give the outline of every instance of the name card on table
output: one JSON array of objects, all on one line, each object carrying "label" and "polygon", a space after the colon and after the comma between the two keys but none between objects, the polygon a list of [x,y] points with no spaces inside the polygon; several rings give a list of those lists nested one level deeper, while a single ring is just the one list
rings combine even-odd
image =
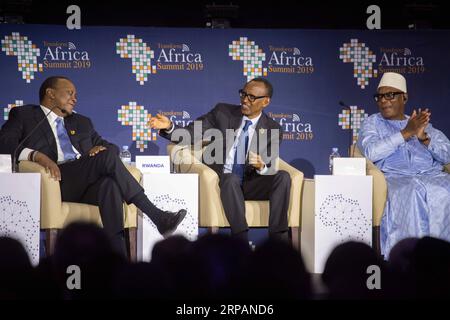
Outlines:
[{"label": "name card on table", "polygon": [[333,175],[351,175],[366,176],[366,160],[367,159],[363,158],[341,157],[333,159]]},{"label": "name card on table", "polygon": [[136,168],[140,170],[143,173],[166,173],[166,174],[170,173],[170,156],[136,156]]},{"label": "name card on table", "polygon": [[0,172],[5,173],[11,173],[12,171],[11,155],[9,154],[1,154],[0,157]]}]

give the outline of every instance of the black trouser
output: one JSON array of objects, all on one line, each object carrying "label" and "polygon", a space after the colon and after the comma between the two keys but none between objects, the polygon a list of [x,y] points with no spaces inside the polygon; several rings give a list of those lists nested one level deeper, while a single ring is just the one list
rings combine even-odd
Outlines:
[{"label": "black trouser", "polygon": [[222,174],[220,178],[220,187],[222,204],[233,234],[237,234],[244,231],[248,230],[248,225],[245,218],[245,200],[270,200],[269,233],[276,233],[288,231],[288,219],[287,215],[288,211],[290,195],[291,181],[289,174],[285,171],[280,170],[274,175],[261,175],[255,176],[247,180],[245,178],[241,187],[239,177],[231,173]]},{"label": "black trouser", "polygon": [[86,155],[77,160],[59,165],[61,173],[61,179],[60,183],[62,200],[69,202],[77,202],[95,205],[99,206],[100,213],[104,229],[112,238],[117,235],[123,232],[124,225],[123,214],[123,201],[130,203],[131,199],[144,190],[129,172],[115,152],[107,149],[92,157]]}]

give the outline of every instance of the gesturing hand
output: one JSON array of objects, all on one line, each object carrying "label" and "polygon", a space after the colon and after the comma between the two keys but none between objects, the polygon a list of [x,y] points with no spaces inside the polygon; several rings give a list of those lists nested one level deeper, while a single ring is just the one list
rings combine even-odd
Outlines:
[{"label": "gesturing hand", "polygon": [[151,117],[150,122],[149,120],[148,125],[153,129],[159,129],[157,130],[164,129],[168,129],[172,126],[172,122],[165,116],[160,114],[158,114],[154,117]]}]

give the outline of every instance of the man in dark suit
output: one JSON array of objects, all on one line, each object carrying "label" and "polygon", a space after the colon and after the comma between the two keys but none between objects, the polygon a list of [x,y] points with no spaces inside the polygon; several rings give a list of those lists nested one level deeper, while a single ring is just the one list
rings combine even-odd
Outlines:
[{"label": "man in dark suit", "polygon": [[[196,126],[195,122],[184,128],[179,128],[166,117],[159,114],[151,119],[149,124],[152,128],[160,130],[160,135],[175,142],[186,143],[186,141],[176,141],[178,137],[183,136],[183,130],[187,130],[187,136],[195,139],[188,142],[197,145],[200,139],[205,139],[211,133],[215,139],[207,148],[203,154],[203,161],[219,175],[220,180],[221,198],[225,213],[231,227],[232,235],[248,241],[248,227],[245,217],[245,200],[270,200],[269,236],[287,241],[288,235],[288,228],[287,215],[291,183],[289,174],[281,170],[277,170],[276,161],[282,136],[279,124],[266,115],[263,111],[270,103],[273,91],[272,85],[265,78],[257,78],[248,82],[239,92],[241,105],[234,105],[219,103],[208,113],[200,117],[196,121],[201,121],[200,132],[195,132]],[[212,155],[206,160],[205,155]],[[219,141],[222,147],[217,147]]]},{"label": "man in dark suit", "polygon": [[[60,182],[62,201],[77,202],[98,205],[105,231],[110,235],[113,244],[119,253],[125,255],[126,251],[123,228],[123,202],[133,203],[153,221],[161,234],[166,235],[174,231],[186,214],[186,210],[181,210],[177,213],[163,212],[152,204],[146,196],[143,189],[126,168],[120,159],[118,147],[103,139],[95,130],[89,118],[73,112],[77,100],[76,89],[73,83],[66,77],[57,76],[46,79],[41,86],[39,92],[40,106],[30,105],[13,108],[10,112],[8,121],[3,125],[0,131],[0,153],[8,153],[14,156],[18,154],[18,160],[28,160],[36,162],[43,166],[52,177]],[[36,131],[16,150],[20,143],[37,125],[46,116],[48,121],[44,121]]]}]

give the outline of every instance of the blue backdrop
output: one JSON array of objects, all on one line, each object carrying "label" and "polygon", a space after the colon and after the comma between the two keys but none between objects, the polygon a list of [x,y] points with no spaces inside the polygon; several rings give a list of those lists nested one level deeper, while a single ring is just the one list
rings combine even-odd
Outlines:
[{"label": "blue backdrop", "polygon": [[[38,88],[44,79],[52,75],[63,75],[73,79],[78,91],[77,111],[91,118],[97,130],[103,137],[120,146],[129,144],[133,157],[138,154],[165,154],[166,141],[147,128],[143,127],[149,114],[164,113],[182,125],[207,112],[218,102],[239,103],[238,91],[248,79],[258,76],[266,77],[274,86],[273,102],[265,111],[283,126],[285,140],[281,146],[281,157],[303,171],[307,177],[328,172],[328,156],[332,147],[338,147],[342,155],[346,155],[351,133],[356,134],[363,115],[378,112],[372,97],[382,73],[388,71],[401,72],[407,78],[409,95],[408,113],[415,107],[431,108],[433,125],[450,137],[450,110],[447,105],[450,97],[450,31],[263,30],[259,29],[194,29],[115,27],[85,27],[77,31],[71,31],[62,26],[40,25],[0,25],[1,50],[0,55],[0,104],[3,109],[3,122],[7,119],[10,108],[23,104],[38,103]],[[345,126],[346,117],[338,101],[343,101],[352,107],[352,131]]]}]

